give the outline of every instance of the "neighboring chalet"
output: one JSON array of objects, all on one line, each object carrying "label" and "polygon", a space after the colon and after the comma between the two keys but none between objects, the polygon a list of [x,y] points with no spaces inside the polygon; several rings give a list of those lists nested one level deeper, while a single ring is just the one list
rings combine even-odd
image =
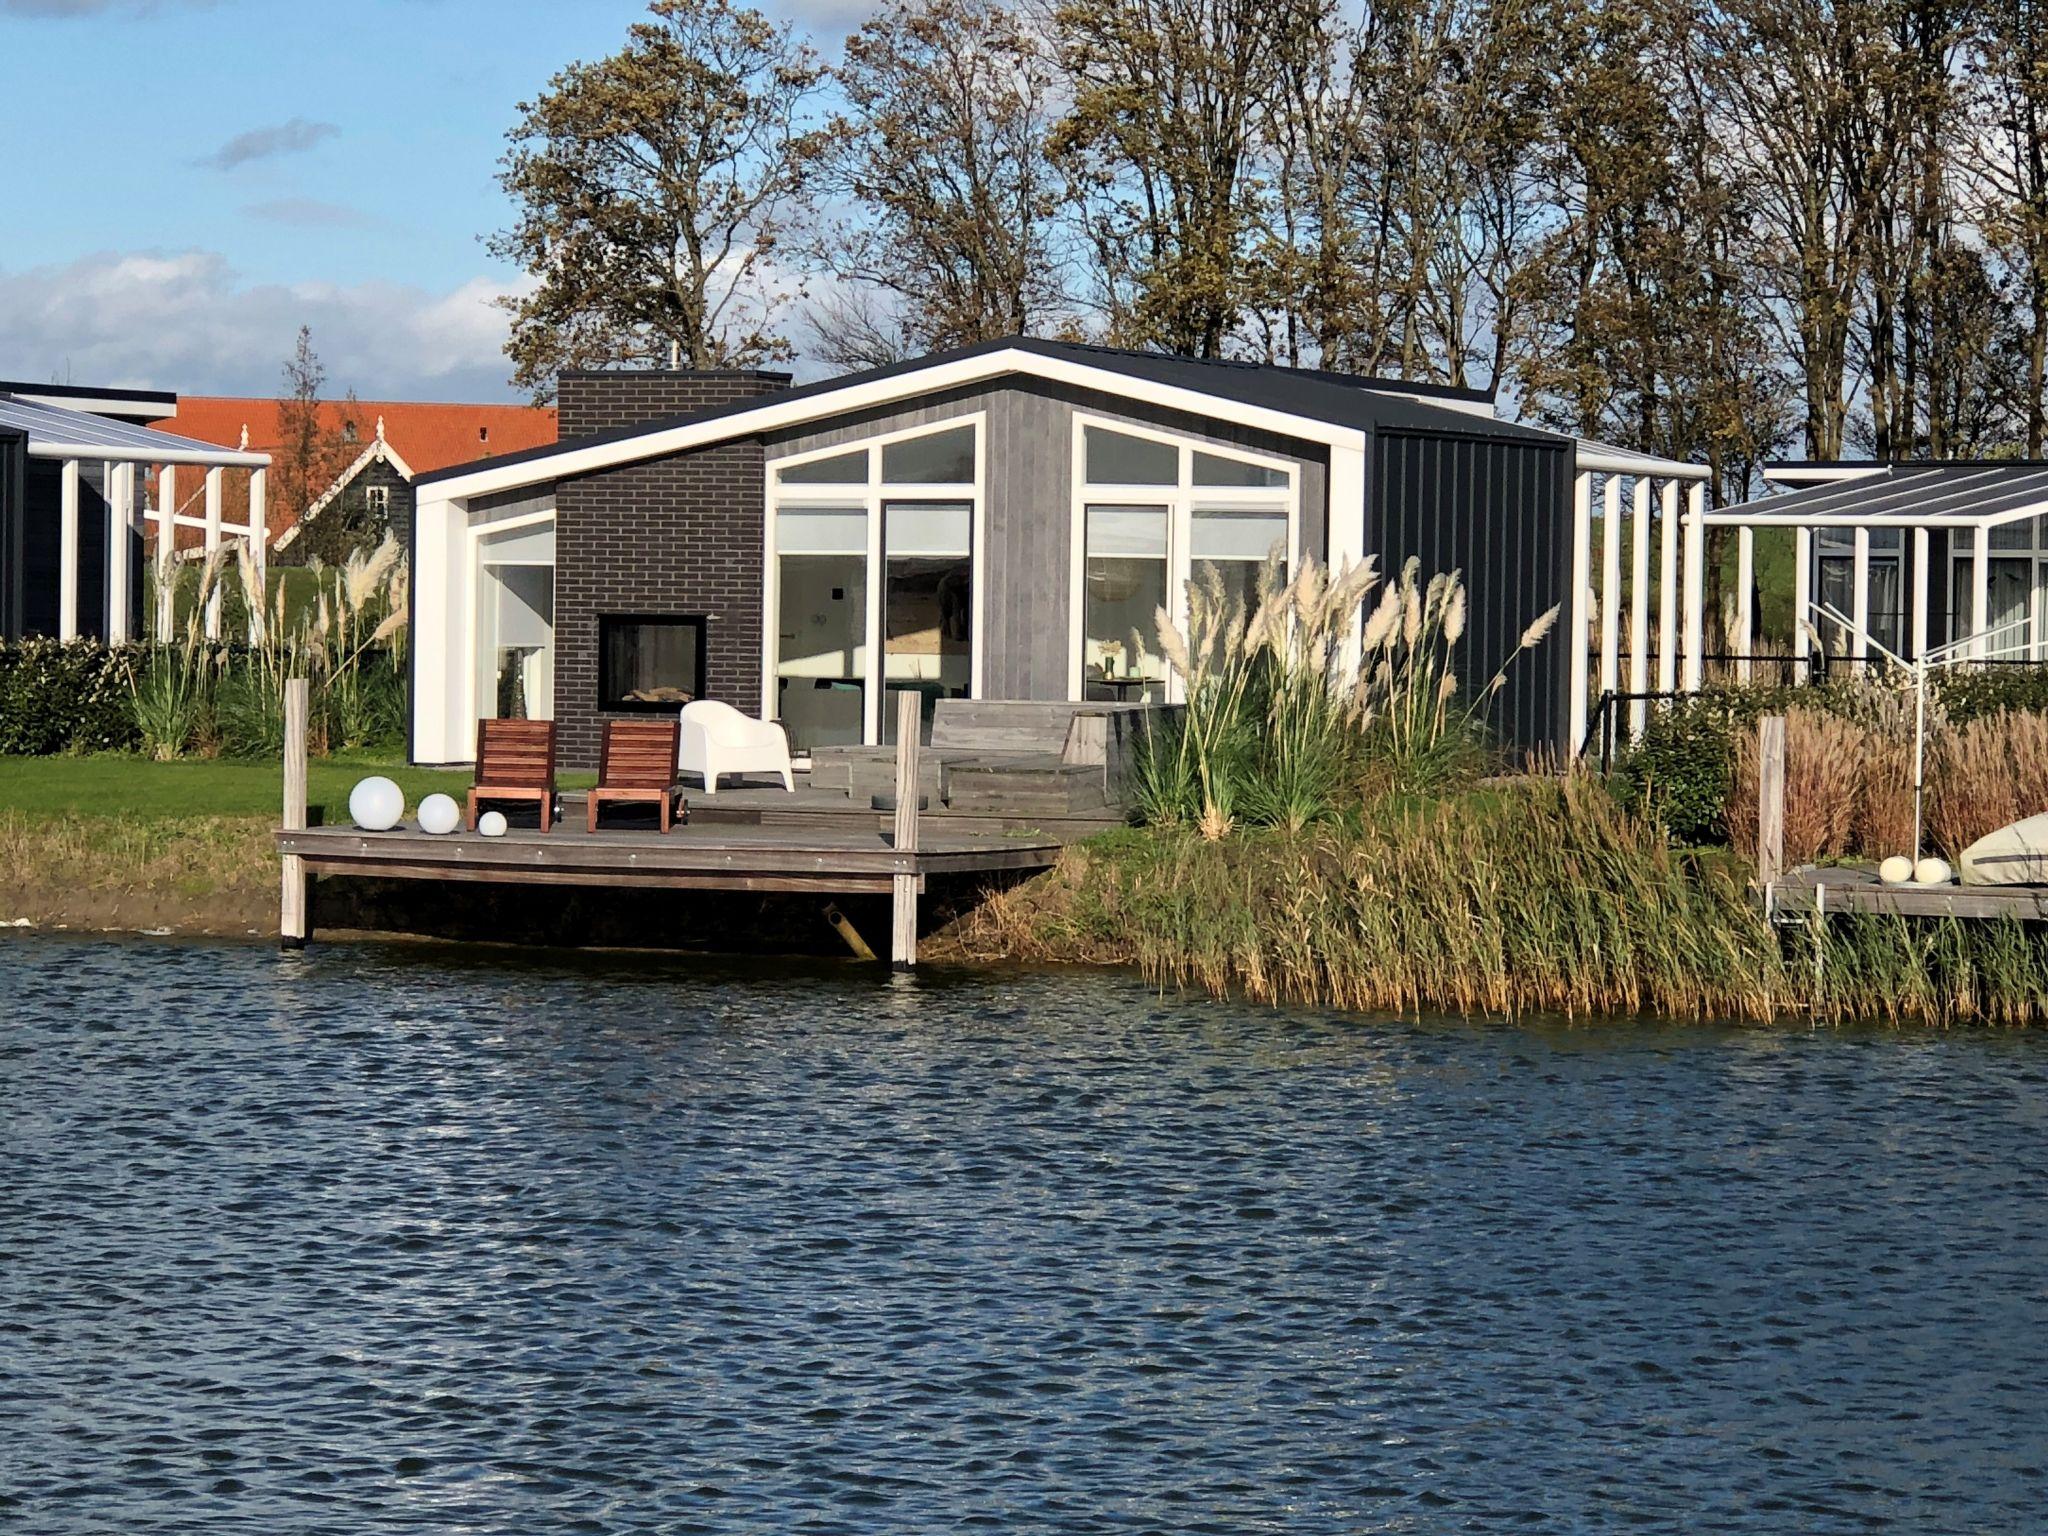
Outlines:
[{"label": "neighboring chalet", "polygon": [[[1732,649],[1747,654],[1753,642],[1754,541],[1758,530],[1793,530],[1796,614],[1808,620],[1794,632],[1794,652],[1803,660],[1817,635],[1832,656],[1864,659],[1871,641],[1909,660],[1950,642],[1969,641],[1968,658],[1989,661],[2048,660],[2048,461],[1791,462],[1768,465],[1764,479],[1785,490],[1707,514],[1706,524],[1737,528],[1737,606],[1733,618]],[[1850,621],[1844,626],[1819,611],[1824,607]]]},{"label": "neighboring chalet", "polygon": [[[800,387],[767,372],[569,372],[560,382],[561,442],[417,476],[412,753],[422,763],[464,762],[480,717],[522,714],[556,720],[564,763],[595,762],[602,720],[709,696],[780,721],[799,747],[886,742],[892,719],[883,696],[903,688],[937,698],[1174,700],[1181,683],[1152,643],[1154,610],[1182,611],[1190,573],[1213,565],[1226,583],[1246,585],[1270,550],[1338,565],[1374,557],[1391,574],[1411,555],[1429,572],[1462,569],[1469,589],[1466,685],[1476,687],[1514,647],[1530,619],[1562,602],[1558,635],[1517,660],[1496,703],[1497,726],[1526,749],[1576,748],[1587,730],[1588,687],[1616,685],[1624,659],[1615,621],[1626,589],[1637,609],[1630,634],[1654,636],[1657,671],[1678,663],[1680,524],[1688,574],[1702,565],[1700,469],[1496,419],[1488,393],[1300,370],[1011,338]],[[1597,675],[1592,652],[1596,480],[1609,528],[1596,590],[1618,600],[1601,610]],[[1704,645],[1696,601],[1683,614],[1689,681]],[[1624,506],[1633,506],[1635,581],[1619,580]],[[1652,647],[1634,646],[1630,676],[1647,675]],[[1649,580],[1651,544],[1660,541],[1659,580]]]},{"label": "neighboring chalet", "polygon": [[[0,382],[0,640],[97,638],[117,643],[145,634],[145,534],[165,524],[158,483],[193,485],[196,509],[178,523],[211,544],[248,533],[246,512],[231,520],[225,512],[226,488],[232,481],[239,507],[264,507],[267,454],[169,431],[178,424],[179,397],[159,391]],[[217,604],[207,623],[218,632]]]},{"label": "neighboring chalet", "polygon": [[[346,510],[388,525],[403,542],[411,535],[413,482],[418,475],[501,454],[527,450],[556,441],[556,412],[552,407],[396,401],[323,401],[317,406],[321,441],[340,470],[315,493],[303,510],[285,505],[274,486],[267,517],[271,547],[277,560],[301,560],[301,525]],[[246,442],[284,465],[286,456],[281,401],[272,398],[185,396],[178,402],[177,431],[221,445]],[[180,541],[196,551],[199,542],[188,537]]]}]

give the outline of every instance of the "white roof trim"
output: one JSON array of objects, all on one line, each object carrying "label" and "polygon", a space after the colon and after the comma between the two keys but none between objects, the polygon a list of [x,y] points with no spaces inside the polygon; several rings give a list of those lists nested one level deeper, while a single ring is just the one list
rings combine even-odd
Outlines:
[{"label": "white roof trim", "polygon": [[1708,468],[1637,451],[1581,437],[1576,444],[1576,461],[1579,472],[1638,475],[1646,477],[1705,481],[1709,476]]},{"label": "white roof trim", "polygon": [[1703,522],[1710,526],[1761,527],[1926,528],[1991,528],[2048,514],[2048,499],[1985,514],[1951,513],[1939,514],[1867,514],[1839,513],[1819,515],[1744,513],[1737,507],[1704,513]]},{"label": "white roof trim", "polygon": [[769,396],[752,409],[600,443],[562,446],[560,450],[508,465],[484,468],[429,484],[421,499],[439,501],[489,494],[662,456],[733,438],[800,425],[815,418],[886,404],[917,395],[966,386],[1009,374],[1022,374],[1085,388],[1107,389],[1126,398],[1332,446],[1363,448],[1366,433],[1359,429],[1238,401],[1181,386],[1163,385],[1109,369],[1009,347],[792,399]]},{"label": "white roof trim", "polygon": [[274,548],[281,550],[289,546],[304,523],[315,517],[333,500],[374,460],[381,459],[390,464],[409,483],[415,476],[407,463],[381,435],[382,418],[379,418],[380,434],[336,479],[322,495],[309,505],[302,515],[274,541]]},{"label": "white roof trim", "polygon": [[1862,478],[1885,473],[1894,466],[1883,464],[1859,465],[1816,465],[1795,463],[1765,468],[1761,474],[1766,483],[1777,485],[1809,485]]}]

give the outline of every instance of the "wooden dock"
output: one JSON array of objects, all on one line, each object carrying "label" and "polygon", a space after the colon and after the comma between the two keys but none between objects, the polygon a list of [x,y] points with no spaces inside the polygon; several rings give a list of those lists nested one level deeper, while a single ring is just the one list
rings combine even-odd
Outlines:
[{"label": "wooden dock", "polygon": [[[296,679],[287,684],[283,819],[275,838],[284,874],[279,937],[288,948],[305,944],[311,929],[307,884],[312,876],[348,876],[460,883],[486,882],[610,888],[889,895],[892,899],[891,961],[906,966],[915,963],[918,903],[931,876],[1023,873],[1051,867],[1065,844],[1114,824],[1105,817],[1072,818],[1051,829],[1007,824],[999,816],[920,812],[916,794],[898,794],[898,809],[887,812],[822,792],[744,791],[692,796],[689,821],[664,833],[653,827],[611,826],[590,832],[574,792],[560,796],[568,812],[548,832],[522,827],[494,837],[466,831],[434,835],[407,824],[385,831],[307,825],[305,733],[307,686]],[[898,785],[918,783],[918,697],[907,691],[899,696]],[[866,944],[842,926],[849,942],[866,954]]]},{"label": "wooden dock", "polygon": [[1931,918],[2048,920],[2048,886],[1885,885],[1872,870],[1839,867],[1819,868],[1810,866],[1785,873],[1764,886],[1766,910],[1779,917],[1862,913]]}]

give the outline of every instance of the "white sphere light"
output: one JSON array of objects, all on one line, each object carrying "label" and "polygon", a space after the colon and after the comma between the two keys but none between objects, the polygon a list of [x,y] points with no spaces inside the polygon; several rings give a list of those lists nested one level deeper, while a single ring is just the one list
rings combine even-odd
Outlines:
[{"label": "white sphere light", "polygon": [[399,786],[388,777],[372,776],[359,781],[352,790],[349,799],[349,811],[354,824],[362,830],[383,831],[393,828],[402,816],[404,808],[404,796]]},{"label": "white sphere light", "polygon": [[1913,877],[1916,883],[1924,886],[1945,885],[1952,880],[1952,869],[1946,861],[1937,857],[1928,857],[1919,861],[1915,868]]},{"label": "white sphere light", "polygon": [[1895,885],[1908,883],[1913,879],[1915,867],[1911,859],[1902,855],[1894,855],[1884,860],[1879,867],[1879,877],[1882,882]]},{"label": "white sphere light", "polygon": [[420,804],[417,812],[420,829],[428,834],[443,835],[454,832],[460,820],[460,811],[455,799],[445,794],[436,793],[428,796]]},{"label": "white sphere light", "polygon": [[482,835],[492,837],[502,836],[507,832],[508,823],[503,813],[496,811],[487,811],[479,818],[478,830]]}]

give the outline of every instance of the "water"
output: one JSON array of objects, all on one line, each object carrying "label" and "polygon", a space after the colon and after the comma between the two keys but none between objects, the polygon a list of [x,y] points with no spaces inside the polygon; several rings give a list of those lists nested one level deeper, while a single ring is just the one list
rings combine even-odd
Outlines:
[{"label": "water", "polygon": [[2039,1176],[2048,1116],[2048,1040],[2007,1035],[1863,1036],[1640,1026],[1573,1030],[1383,1023],[1172,1000],[1099,976],[887,979],[841,970],[731,972],[620,955],[559,962],[426,949],[182,947],[24,939],[0,951],[0,1528],[23,1531],[947,1531],[2040,1530],[2048,1495],[2048,1253]]}]

